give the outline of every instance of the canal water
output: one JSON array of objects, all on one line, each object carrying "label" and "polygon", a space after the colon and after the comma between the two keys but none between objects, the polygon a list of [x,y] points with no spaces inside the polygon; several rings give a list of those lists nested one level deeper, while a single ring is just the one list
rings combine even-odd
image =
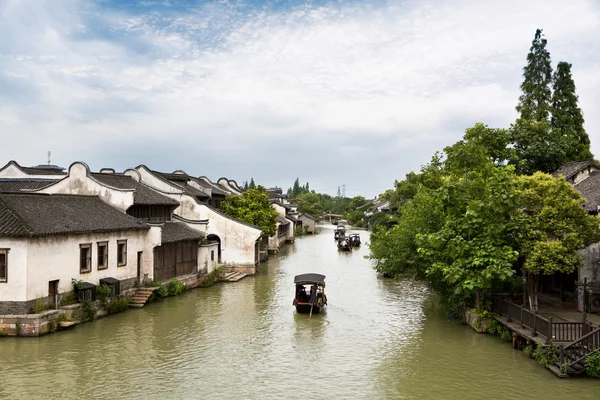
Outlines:
[{"label": "canal water", "polygon": [[[0,338],[0,398],[17,399],[419,399],[600,399],[600,380],[584,379],[561,380],[498,338],[477,334],[456,321],[447,319],[437,299],[418,283],[378,278],[367,258],[368,232],[360,231],[364,246],[351,253],[338,252],[333,237],[333,226],[327,226],[317,235],[300,238],[263,264],[258,274],[235,283],[221,283],[210,288],[192,290],[178,296],[55,334],[33,339]],[[298,315],[292,305],[295,275],[307,272],[325,273],[329,306],[326,313],[312,316]]]}]

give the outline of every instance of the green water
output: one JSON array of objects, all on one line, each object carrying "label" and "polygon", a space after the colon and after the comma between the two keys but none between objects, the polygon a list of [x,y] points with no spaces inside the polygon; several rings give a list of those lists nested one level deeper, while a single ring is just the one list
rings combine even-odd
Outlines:
[{"label": "green water", "polygon": [[[338,252],[330,225],[318,235],[301,238],[265,263],[258,274],[235,283],[221,283],[210,288],[191,290],[182,295],[41,338],[0,338],[0,398],[17,399],[382,399],[600,399],[600,379],[559,379],[533,361],[495,337],[477,334],[454,321],[446,319],[435,298],[420,284],[378,278],[365,256],[369,251],[366,245],[351,254]],[[329,306],[326,313],[312,316],[298,315],[292,305],[294,275],[307,272],[325,273]],[[368,232],[361,231],[363,243],[368,241]]]}]

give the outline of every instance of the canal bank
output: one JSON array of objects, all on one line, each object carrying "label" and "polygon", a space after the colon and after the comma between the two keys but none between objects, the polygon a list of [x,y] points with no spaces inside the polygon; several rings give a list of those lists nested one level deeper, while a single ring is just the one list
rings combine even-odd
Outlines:
[{"label": "canal bank", "polygon": [[[588,379],[559,380],[521,352],[510,351],[494,336],[477,334],[457,321],[447,319],[438,299],[419,283],[378,278],[369,260],[363,259],[368,253],[368,232],[360,231],[364,246],[351,253],[338,252],[331,227],[327,225],[319,235],[301,237],[265,262],[255,276],[249,276],[234,284],[221,284],[200,290],[194,290],[150,304],[138,310],[117,314],[57,335],[47,335],[36,340],[0,339],[1,377],[0,398],[43,399],[50,393],[56,398],[235,399],[446,399],[563,398],[596,399],[600,390],[600,382]],[[296,313],[291,303],[294,293],[293,276],[305,272],[325,273],[329,304],[327,312],[310,318]]]}]

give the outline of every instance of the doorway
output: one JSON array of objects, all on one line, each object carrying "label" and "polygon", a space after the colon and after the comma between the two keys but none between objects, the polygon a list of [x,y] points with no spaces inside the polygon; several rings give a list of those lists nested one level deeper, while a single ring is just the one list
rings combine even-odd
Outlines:
[{"label": "doorway", "polygon": [[142,256],[143,252],[142,251],[138,251],[140,252],[137,252],[137,278],[139,283],[141,284],[143,280],[142,277]]},{"label": "doorway", "polygon": [[50,302],[52,306],[52,307],[57,308],[58,304],[58,288],[59,280],[52,280],[54,281],[49,281],[48,294]]}]

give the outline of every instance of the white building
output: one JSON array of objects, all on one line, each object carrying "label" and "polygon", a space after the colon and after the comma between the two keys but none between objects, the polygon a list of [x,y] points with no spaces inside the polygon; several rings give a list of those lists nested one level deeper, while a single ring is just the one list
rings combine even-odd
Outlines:
[{"label": "white building", "polygon": [[150,260],[144,256],[152,253],[154,248],[162,243],[160,228],[155,228],[110,206],[96,196],[5,193],[0,195],[0,314],[23,314],[28,312],[39,298],[54,303],[58,294],[74,291],[73,280],[86,282],[90,286],[97,285],[104,279],[112,283],[118,283],[121,290],[143,278],[143,273],[151,268]]}]

